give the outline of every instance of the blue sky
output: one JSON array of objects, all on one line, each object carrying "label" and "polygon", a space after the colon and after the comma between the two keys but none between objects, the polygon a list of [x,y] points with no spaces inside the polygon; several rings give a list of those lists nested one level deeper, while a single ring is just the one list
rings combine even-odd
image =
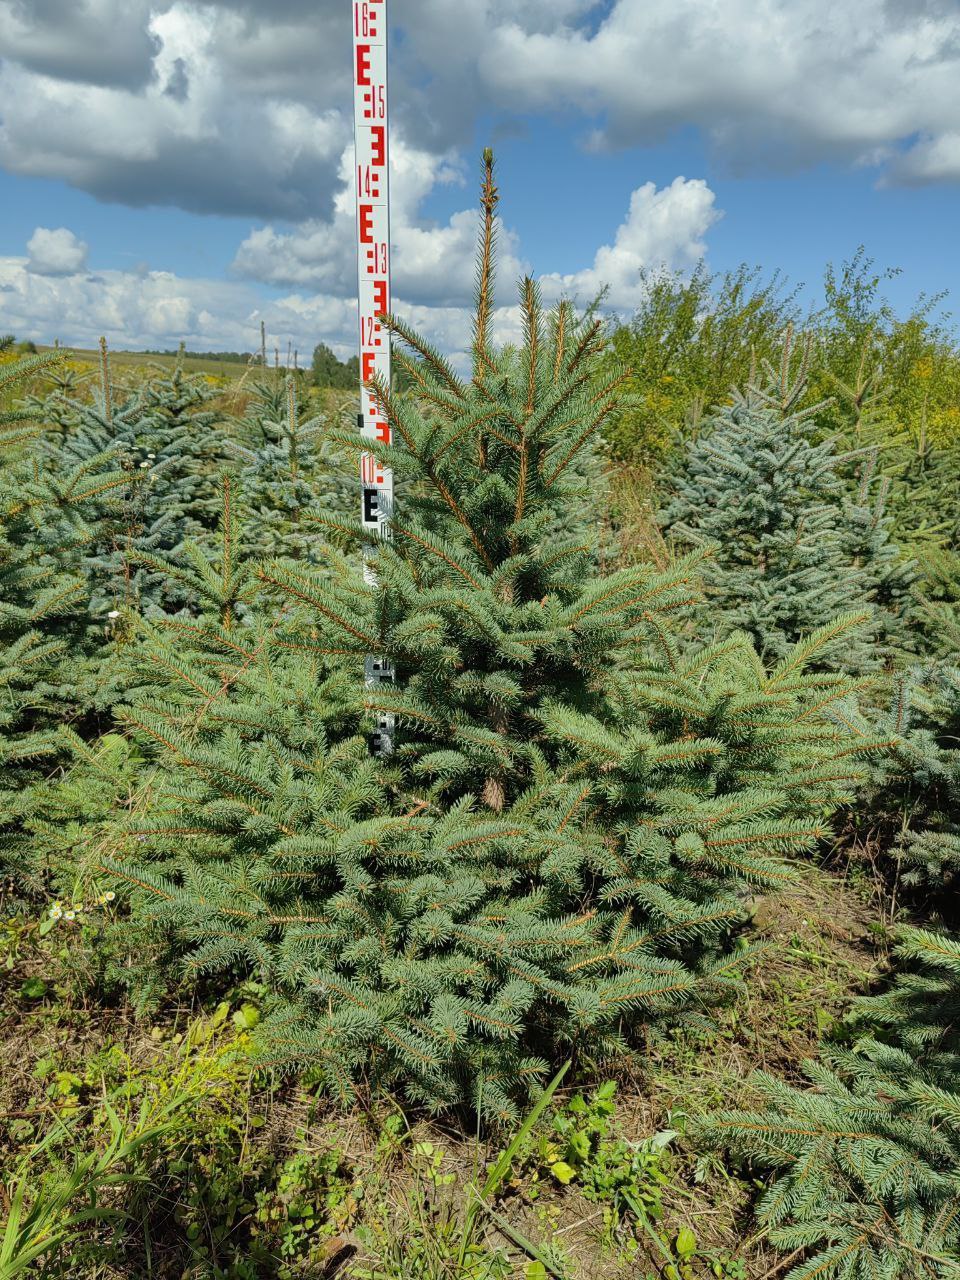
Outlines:
[{"label": "blue sky", "polygon": [[[879,265],[903,268],[885,291],[902,311],[922,292],[960,296],[960,261],[955,248],[960,176],[960,0],[712,0],[524,0],[390,0],[394,35],[392,63],[395,303],[444,347],[456,352],[468,334],[478,151],[492,140],[498,156],[503,225],[499,328],[506,339],[517,329],[510,278],[532,270],[548,295],[587,298],[605,283],[611,308],[626,316],[642,297],[642,268],[690,269],[702,253],[715,271],[746,262],[808,286],[805,297],[815,303],[825,262],[849,258],[861,242]],[[346,356],[354,343],[352,195],[347,186],[351,132],[349,2],[272,0],[0,0],[0,331],[90,346],[104,332],[115,346],[252,348],[262,318],[280,348],[325,340]]]},{"label": "blue sky", "polygon": [[[824,162],[783,174],[759,165],[755,171],[738,175],[715,154],[699,129],[681,127],[667,142],[595,153],[582,148],[582,133],[567,120],[547,117],[525,119],[517,136],[501,138],[496,147],[507,220],[517,231],[535,270],[574,272],[593,256],[597,244],[609,241],[615,234],[634,187],[651,179],[661,188],[678,175],[706,178],[724,215],[707,232],[707,262],[719,272],[746,262],[768,274],[779,268],[793,284],[805,283],[804,298],[820,299],[824,264],[851,258],[861,243],[879,267],[901,267],[901,275],[884,286],[893,305],[908,309],[920,293],[935,294],[946,288],[960,308],[960,254],[958,248],[960,181],[914,186],[882,186],[876,169]],[[450,194],[440,188],[435,205],[427,205],[430,216],[447,217],[452,206]],[[497,129],[488,117],[477,130],[475,152]],[[562,217],[555,216],[557,189],[563,189]]]}]

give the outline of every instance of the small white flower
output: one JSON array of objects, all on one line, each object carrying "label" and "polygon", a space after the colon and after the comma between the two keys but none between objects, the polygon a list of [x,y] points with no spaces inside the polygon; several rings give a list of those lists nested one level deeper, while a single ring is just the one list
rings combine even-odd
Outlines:
[{"label": "small white flower", "polygon": [[144,461],[139,464],[140,469],[145,469],[149,467],[149,461]]},{"label": "small white flower", "polygon": [[58,901],[50,907],[49,914],[52,919],[59,919],[63,914],[62,906]]},{"label": "small white flower", "polygon": [[70,910],[64,913],[64,918],[69,921],[72,921],[76,919],[76,911]]},{"label": "small white flower", "polygon": [[114,891],[108,891],[103,895],[106,902],[111,902],[115,899],[116,895]]},{"label": "small white flower", "polygon": [[156,453],[151,452],[147,454],[147,458],[149,459],[153,459],[156,457]]},{"label": "small white flower", "polygon": [[121,615],[119,610],[110,610],[107,616],[111,619],[116,619]]}]

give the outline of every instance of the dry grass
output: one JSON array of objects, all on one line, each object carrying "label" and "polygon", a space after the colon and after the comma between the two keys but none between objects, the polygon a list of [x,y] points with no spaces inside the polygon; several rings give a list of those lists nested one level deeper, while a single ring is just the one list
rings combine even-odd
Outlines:
[{"label": "dry grass", "polygon": [[[751,933],[767,944],[740,999],[720,1011],[713,1032],[675,1032],[611,1073],[619,1081],[617,1125],[624,1138],[636,1141],[712,1108],[749,1105],[751,1072],[758,1067],[792,1078],[843,1010],[851,994],[868,988],[881,970],[883,933],[868,894],[828,872],[805,865],[794,887],[753,901]],[[407,1117],[397,1141],[384,1143],[384,1120],[396,1108],[387,1100],[362,1100],[348,1113],[333,1109],[294,1081],[251,1096],[249,1106],[265,1116],[265,1124],[250,1140],[285,1155],[304,1150],[339,1150],[363,1193],[359,1232],[350,1228],[323,1245],[324,1269],[303,1274],[350,1276],[352,1267],[385,1265],[374,1251],[393,1249],[402,1257],[413,1232],[457,1237],[467,1201],[466,1190],[502,1146],[502,1141],[481,1141],[454,1122]],[[27,943],[5,977],[0,1025],[0,1158],[14,1154],[9,1125],[20,1116],[52,1110],[55,1102],[39,1102],[33,1064],[52,1053],[64,1070],[78,1069],[109,1042],[116,1042],[143,1071],[158,1063],[197,1011],[188,1007],[167,1010],[158,1029],[135,1021],[127,1008],[103,1009],[75,1000],[55,1014],[26,1011],[17,994],[25,975],[38,972],[40,951]],[[570,1280],[624,1280],[659,1274],[664,1260],[640,1231],[640,1252],[631,1260],[604,1229],[604,1205],[589,1201],[572,1185],[563,1189],[544,1178],[535,1199],[521,1176],[498,1201],[498,1213],[537,1245],[553,1241],[567,1257]],[[681,1142],[671,1161],[661,1235],[669,1241],[682,1226],[693,1226],[703,1249],[741,1264],[747,1280],[774,1280],[783,1260],[755,1238],[748,1206],[753,1191],[711,1159],[700,1159]],[[477,1242],[509,1255],[515,1277],[524,1277],[529,1259],[492,1219],[482,1218]],[[453,1182],[435,1186],[416,1150],[425,1142],[442,1154],[441,1169]],[[462,1276],[444,1251],[436,1270],[421,1272],[427,1279]],[[102,1273],[116,1280],[140,1273],[110,1269]],[[402,1267],[382,1274],[407,1280]]]}]

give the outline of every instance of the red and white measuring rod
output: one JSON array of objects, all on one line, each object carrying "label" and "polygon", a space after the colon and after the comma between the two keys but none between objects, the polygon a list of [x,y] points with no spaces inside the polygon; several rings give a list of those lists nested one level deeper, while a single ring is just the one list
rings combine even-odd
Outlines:
[{"label": "red and white measuring rod", "polygon": [[[352,0],[353,27],[359,320],[359,354],[361,378],[359,428],[363,437],[391,444],[391,430],[377,398],[362,384],[376,373],[389,385],[391,369],[390,339],[376,318],[391,309],[390,260],[387,23],[387,0]],[[381,537],[389,537],[389,521],[393,504],[393,478],[390,469],[380,465],[370,453],[361,454],[361,513],[364,526],[377,531]],[[396,721],[392,714],[379,712],[369,743],[374,755],[387,755],[392,753]],[[394,668],[383,656],[369,655],[364,666],[367,689],[374,690],[394,682]],[[364,572],[369,581],[374,577],[368,565]]]}]

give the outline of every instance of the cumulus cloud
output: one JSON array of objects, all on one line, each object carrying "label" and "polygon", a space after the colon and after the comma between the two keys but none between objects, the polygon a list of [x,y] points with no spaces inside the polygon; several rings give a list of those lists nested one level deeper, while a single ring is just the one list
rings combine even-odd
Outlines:
[{"label": "cumulus cloud", "polygon": [[41,75],[59,77],[83,84],[112,85],[136,92],[151,78],[153,58],[158,49],[158,40],[148,27],[151,0],[0,0],[0,57],[8,58]]},{"label": "cumulus cloud", "polygon": [[[4,324],[49,337],[68,319],[91,341],[105,329],[135,346],[177,342],[238,348],[254,346],[260,318],[268,313],[282,349],[289,339],[306,351],[320,337],[349,354],[353,347],[354,223],[348,10],[300,0],[0,0],[0,164],[17,173],[63,179],[103,199],[262,219],[238,247],[231,281],[190,281],[159,273],[85,275],[86,247],[66,229],[37,228],[26,259],[5,259]],[[392,49],[394,301],[449,351],[467,346],[478,213],[465,207],[438,221],[423,214],[436,188],[466,182],[460,158],[481,114],[493,114],[493,130],[532,113],[564,113],[587,126],[593,147],[637,146],[693,124],[736,167],[800,164],[828,159],[875,167],[888,184],[960,180],[960,10],[955,0],[763,0],[523,0],[404,0]],[[664,188],[638,185],[621,226],[580,270],[542,277],[544,293],[589,299],[606,286],[609,307],[629,311],[638,301],[645,269],[686,266],[700,257],[719,211],[703,180],[679,178]],[[530,268],[509,225],[500,224],[500,301],[509,304],[513,281]],[[516,309],[506,304],[496,313],[504,337],[515,332]]]},{"label": "cumulus cloud", "polygon": [[[391,227],[394,250],[393,292],[411,301],[444,307],[468,305],[473,295],[475,250],[479,231],[479,214],[472,209],[455,212],[443,226],[420,220],[421,203],[438,185],[463,183],[463,173],[451,156],[441,156],[410,146],[398,137],[391,148]],[[254,230],[239,247],[233,264],[236,274],[274,285],[311,285],[321,290],[352,294],[356,289],[355,232],[355,198],[353,192],[352,147],[347,147],[340,161],[341,186],[334,200],[334,213],[328,220],[310,219],[287,233],[268,226]],[[512,282],[529,267],[520,257],[516,236],[500,223],[499,230],[500,279]]]},{"label": "cumulus cloud", "polygon": [[[348,37],[341,17],[304,0],[278,0],[270,6],[235,0],[80,0],[70,9],[54,0],[0,0],[5,60],[0,62],[0,162],[20,172],[65,178],[98,196],[135,205],[167,202],[192,210],[261,215],[266,221],[239,244],[230,281],[188,280],[163,272],[110,272],[85,276],[86,246],[67,229],[38,228],[28,246],[29,258],[4,260],[3,323],[31,336],[93,343],[101,332],[128,346],[189,345],[241,349],[255,346],[260,319],[266,319],[281,350],[290,342],[307,352],[321,338],[345,356],[355,347],[355,226]],[[441,186],[467,185],[457,143],[489,95],[492,71],[475,53],[495,40],[580,42],[589,50],[627,0],[529,0],[519,13],[511,0],[408,0],[405,37],[395,45],[395,97],[405,106],[396,115],[391,158],[395,307],[453,354],[468,347],[479,215],[472,204],[439,221],[423,216],[424,203]],[[688,265],[703,253],[708,229],[717,216],[713,194],[703,181],[679,179],[659,192],[650,182],[636,191],[615,239],[578,272],[543,276],[544,293],[588,299],[607,286],[609,307],[627,310],[638,303],[643,267]],[[497,333],[506,341],[520,336],[512,286],[531,269],[513,230],[499,222]],[[63,13],[69,29],[78,12],[86,23],[84,40],[50,41],[44,61],[42,35]],[[114,60],[93,56],[116,32]],[[506,87],[503,97],[522,106],[526,88]]]},{"label": "cumulus cloud", "polygon": [[551,299],[563,295],[587,303],[605,289],[605,305],[616,311],[630,311],[640,303],[644,286],[644,273],[661,268],[681,269],[695,264],[706,252],[706,232],[722,215],[715,207],[715,194],[703,180],[678,177],[667,187],[657,191],[654,183],[648,182],[633,192],[627,216],[617,231],[614,243],[598,249],[592,266],[567,275],[553,273],[543,276],[541,282],[544,296]]},{"label": "cumulus cloud", "polygon": [[38,274],[26,258],[0,258],[0,305],[4,327],[22,336],[49,343],[55,337],[67,346],[93,347],[102,333],[116,346],[135,349],[174,347],[182,340],[195,349],[255,350],[259,345],[260,319],[267,323],[270,345],[278,345],[285,355],[288,342],[306,352],[321,338],[339,345],[344,355],[353,350],[357,310],[352,300],[325,297],[264,299],[256,289],[236,281],[184,277],[161,271],[115,271],[66,275]]},{"label": "cumulus cloud", "polygon": [[37,227],[27,244],[29,257],[28,268],[32,273],[49,276],[69,276],[85,270],[88,246],[67,228],[50,229]]},{"label": "cumulus cloud", "polygon": [[[0,0],[0,163],[15,172],[64,179],[103,199],[263,218],[238,247],[230,282],[185,280],[163,273],[85,275],[86,246],[66,228],[36,228],[26,259],[6,261],[2,300],[5,325],[40,338],[93,342],[101,331],[128,345],[254,346],[260,318],[266,318],[282,350],[289,341],[306,351],[321,337],[345,356],[353,350],[355,321],[349,41],[341,10],[306,0]],[[739,0],[524,0],[405,0],[393,54],[393,217],[395,305],[448,352],[467,347],[478,215],[471,206],[435,223],[421,212],[436,187],[465,181],[458,157],[480,114],[494,105],[502,121],[529,112],[578,111],[592,122],[594,147],[654,141],[682,125],[697,124],[734,164],[795,163],[830,158],[877,166],[891,184],[960,179],[960,102],[955,91],[960,51],[960,17],[955,0],[767,0],[762,6]],[[588,300],[606,287],[608,307],[627,312],[639,303],[644,269],[687,266],[701,255],[718,210],[705,182],[678,178],[666,188],[640,185],[616,234],[579,271],[542,277],[544,294]],[[530,269],[514,233],[500,224],[499,299],[508,302],[515,279]],[[517,337],[517,310],[508,304],[496,312],[500,337]],[[267,300],[255,286],[264,284],[288,294]]]},{"label": "cumulus cloud", "polygon": [[[0,308],[4,329],[43,343],[58,338],[66,347],[93,348],[103,334],[116,349],[174,349],[182,339],[192,350],[259,350],[261,319],[266,324],[268,349],[278,348],[284,361],[289,345],[300,352],[302,364],[320,340],[328,345],[344,360],[356,352],[357,306],[354,296],[293,293],[266,299],[255,287],[236,281],[184,277],[168,272],[109,271],[68,276],[37,275],[24,258],[0,258]],[[469,346],[471,317],[467,308],[427,306],[397,299],[397,309],[439,346],[455,355]],[[516,337],[520,330],[515,307],[496,311],[493,329],[501,342]]]},{"label": "cumulus cloud", "polygon": [[[917,136],[929,138],[933,148],[960,125],[960,101],[955,90],[960,63],[960,14],[955,3],[913,3],[907,11],[887,0],[850,0],[841,6],[825,0],[715,0],[618,0],[595,30],[563,25],[549,31],[531,31],[520,15],[499,25],[484,46],[481,71],[492,94],[504,94],[514,107],[546,111],[564,102],[600,116],[597,143],[620,145],[660,138],[680,126],[698,125],[722,152],[740,165],[801,163],[821,159],[877,162],[904,148],[908,158]],[[960,179],[960,163],[934,165],[939,177]]]},{"label": "cumulus cloud", "polygon": [[[592,265],[570,274],[551,273],[540,277],[544,295],[551,300],[563,295],[587,302],[606,289],[605,306],[621,312],[635,308],[641,298],[644,270],[664,266],[681,269],[695,264],[706,252],[706,233],[721,215],[715,206],[715,194],[703,180],[679,177],[660,191],[650,181],[633,192],[627,216],[616,232],[614,243],[598,249]],[[418,222],[419,205],[438,182],[456,180],[459,172],[436,157],[400,143],[392,157],[394,184],[392,207],[393,293],[412,303],[447,309],[470,307],[475,288],[475,254],[480,228],[479,212],[474,208],[454,212],[443,226]],[[343,183],[330,221],[312,220],[287,233],[269,226],[255,230],[241,243],[233,263],[235,274],[271,285],[311,285],[322,291],[351,295],[355,289],[355,205],[350,184],[352,151],[346,151],[342,163]],[[497,291],[499,299],[512,295],[516,281],[531,271],[515,233],[498,219]]]},{"label": "cumulus cloud", "polygon": [[[351,129],[342,104],[350,63],[340,69],[340,80],[326,77],[322,60],[313,69],[314,81],[325,89],[298,95],[295,81],[282,88],[277,66],[283,62],[267,39],[255,54],[255,38],[241,14],[178,1],[163,9],[115,8],[113,25],[120,41],[131,24],[149,36],[149,74],[134,89],[107,75],[88,76],[80,60],[56,68],[19,55],[15,42],[0,65],[0,164],[17,173],[64,179],[98,197],[132,205],[167,204],[193,211],[298,219],[329,210],[340,156]],[[106,23],[109,0],[89,0],[103,17],[101,39],[108,44],[115,38]],[[299,41],[298,56],[313,44],[310,36]]]},{"label": "cumulus cloud", "polygon": [[954,132],[945,133],[937,137],[920,139],[906,153],[896,157],[892,163],[888,183],[897,182],[905,184],[921,184],[956,179],[960,173],[960,129]]},{"label": "cumulus cloud", "polygon": [[[890,183],[960,179],[960,101],[955,88],[960,67],[960,11],[955,0],[777,0],[602,0],[405,0],[393,49],[393,102],[396,127],[411,148],[439,158],[471,141],[480,113],[577,112],[589,118],[595,146],[637,145],[693,124],[709,136],[718,152],[738,166],[799,164],[826,159],[881,166]],[[299,0],[0,0],[0,163],[13,171],[64,179],[104,199],[299,222],[331,219],[341,153],[351,137],[349,41],[343,8]]]},{"label": "cumulus cloud", "polygon": [[[247,237],[237,255],[251,281],[202,279],[143,269],[89,273],[84,270],[87,246],[68,230],[38,228],[28,244],[29,258],[0,258],[0,307],[4,327],[31,339],[91,347],[102,333],[115,345],[132,348],[173,347],[182,340],[195,349],[254,350],[259,344],[260,320],[267,324],[268,344],[286,352],[288,343],[306,355],[322,340],[343,359],[355,353],[357,324],[353,211],[345,195],[330,223],[283,234],[269,228]],[[703,181],[679,178],[660,191],[650,182],[636,190],[612,245],[600,247],[591,265],[569,275],[549,274],[540,278],[548,302],[565,295],[585,303],[608,285],[607,307],[620,311],[633,310],[643,294],[643,268],[689,265],[704,252],[706,232],[718,216],[714,194]],[[473,275],[479,224],[474,210],[462,210],[441,227],[422,227],[402,222],[395,226],[398,270],[394,280],[394,309],[463,367],[471,338]],[[521,339],[521,315],[512,295],[515,280],[529,269],[509,228],[500,227],[499,302],[492,317],[496,342],[515,342]],[[401,186],[398,208],[412,215],[435,176],[424,158],[411,151],[405,158],[409,178]],[[297,290],[266,298],[259,284],[298,285]]]}]

